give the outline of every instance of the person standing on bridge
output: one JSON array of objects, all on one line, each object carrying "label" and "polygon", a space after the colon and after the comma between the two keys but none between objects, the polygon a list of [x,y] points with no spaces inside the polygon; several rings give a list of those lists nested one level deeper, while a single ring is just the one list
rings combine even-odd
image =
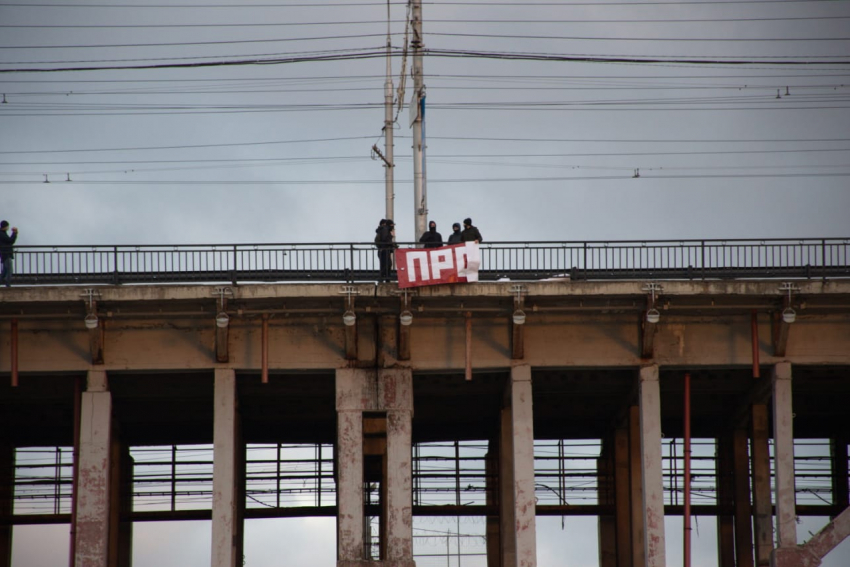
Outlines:
[{"label": "person standing on bridge", "polygon": [[395,247],[394,239],[395,235],[394,228],[394,222],[390,219],[385,219],[381,221],[376,232],[375,242],[378,248],[378,252],[380,268],[380,275],[381,281],[390,281],[390,274],[392,267],[392,254]]},{"label": "person standing on bridge", "polygon": [[420,243],[424,244],[424,248],[438,248],[443,246],[443,240],[441,234],[436,231],[436,222],[432,220],[429,224],[429,231],[425,232],[420,238]]},{"label": "person standing on bridge", "polygon": [[4,219],[0,224],[0,261],[2,264],[2,270],[0,270],[0,282],[4,283],[6,287],[10,287],[13,270],[13,246],[16,241],[18,233],[17,227],[12,227],[12,235],[8,236],[9,222]]},{"label": "person standing on bridge", "polygon": [[461,237],[461,227],[459,223],[454,223],[452,226],[453,230],[452,234],[448,237],[448,245],[459,244],[462,242]]},{"label": "person standing on bridge", "polygon": [[467,218],[463,221],[464,229],[461,234],[461,242],[467,242],[474,241],[475,243],[479,243],[484,242],[480,232],[477,227],[473,226],[471,218]]}]

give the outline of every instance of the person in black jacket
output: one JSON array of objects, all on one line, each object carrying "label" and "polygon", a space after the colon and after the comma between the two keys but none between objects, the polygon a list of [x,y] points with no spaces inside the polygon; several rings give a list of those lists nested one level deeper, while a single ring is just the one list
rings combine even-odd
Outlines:
[{"label": "person in black jacket", "polygon": [[461,237],[461,232],[460,228],[461,228],[459,223],[454,223],[452,226],[453,230],[452,234],[448,237],[448,245],[459,244],[462,242]]},{"label": "person in black jacket", "polygon": [[461,241],[466,242],[473,241],[477,243],[482,243],[483,239],[480,232],[477,227],[473,226],[471,218],[467,218],[463,221],[464,229],[461,234]]},{"label": "person in black jacket", "polygon": [[394,240],[395,235],[394,228],[394,222],[390,219],[383,219],[376,230],[376,235],[375,242],[378,248],[378,252],[380,267],[380,273],[381,281],[390,281],[390,274],[392,267],[392,253],[395,247]]},{"label": "person in black jacket", "polygon": [[12,235],[8,236],[9,223],[5,219],[0,224],[0,263],[2,263],[2,270],[0,270],[0,282],[4,283],[6,287],[10,287],[13,270],[13,246],[16,241],[18,233],[17,227],[12,227]]},{"label": "person in black jacket", "polygon": [[424,248],[438,248],[443,246],[443,240],[441,234],[436,231],[436,223],[432,220],[429,224],[429,231],[425,232],[420,238],[419,242],[424,244]]}]

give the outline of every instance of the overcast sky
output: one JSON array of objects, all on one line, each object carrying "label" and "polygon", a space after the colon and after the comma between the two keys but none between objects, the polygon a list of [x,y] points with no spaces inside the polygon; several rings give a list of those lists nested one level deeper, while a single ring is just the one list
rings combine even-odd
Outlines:
[{"label": "overcast sky", "polygon": [[[424,3],[427,160],[429,216],[447,237],[451,223],[471,216],[487,241],[850,237],[850,1],[517,2],[468,0]],[[384,167],[370,155],[373,143],[382,149],[387,3],[367,0],[244,0],[48,0],[37,2],[0,1],[0,216],[20,228],[19,245],[338,242],[371,241],[377,221],[385,216]],[[190,523],[177,527],[137,526],[137,542],[150,541],[150,548],[136,553],[136,565],[203,565],[176,557],[189,539],[208,554],[207,524]],[[395,217],[401,242],[414,239],[411,138],[406,107],[396,123]],[[596,531],[576,537],[541,521],[539,558],[564,557],[566,542],[582,542],[569,556],[580,563]],[[399,0],[389,8],[394,88],[399,89],[403,62],[406,3]],[[21,555],[51,552],[35,535],[16,538],[15,566],[42,564]],[[332,547],[333,526],[316,528],[316,550]],[[410,100],[413,81],[408,77],[402,101]],[[280,557],[271,547],[261,557]],[[247,565],[272,565],[258,558]]]}]

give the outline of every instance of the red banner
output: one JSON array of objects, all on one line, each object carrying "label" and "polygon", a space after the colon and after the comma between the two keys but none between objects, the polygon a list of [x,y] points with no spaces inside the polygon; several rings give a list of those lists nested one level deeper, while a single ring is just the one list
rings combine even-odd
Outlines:
[{"label": "red banner", "polygon": [[410,249],[396,249],[395,254],[395,263],[397,271],[399,288],[403,288],[461,282],[478,282],[478,270],[480,266],[480,252],[479,245],[473,241],[461,244],[429,249],[414,248]]}]

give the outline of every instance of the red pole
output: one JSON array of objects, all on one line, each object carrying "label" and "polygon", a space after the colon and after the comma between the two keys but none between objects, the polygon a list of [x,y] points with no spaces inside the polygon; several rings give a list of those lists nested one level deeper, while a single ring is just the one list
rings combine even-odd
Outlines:
[{"label": "red pole", "polygon": [[691,376],[686,372],[684,386],[684,511],[683,515],[684,533],[684,548],[683,552],[684,562],[684,567],[690,567],[691,549],[691,439],[691,410],[690,405],[691,397],[690,384]]},{"label": "red pole", "polygon": [[262,367],[261,380],[263,384],[268,383],[269,376],[268,361],[268,344],[269,340],[268,333],[269,331],[268,314],[263,314],[262,319],[262,335],[261,339],[262,345]]},{"label": "red pole", "polygon": [[753,309],[751,317],[752,352],[753,374],[754,379],[760,377],[759,348],[758,323],[758,319],[757,312]]},{"label": "red pole", "polygon": [[466,345],[465,356],[466,360],[465,373],[465,379],[470,382],[472,378],[472,365],[471,361],[472,349],[472,329],[471,312],[466,312]]},{"label": "red pole", "polygon": [[18,323],[17,319],[11,319],[11,336],[10,340],[11,346],[11,354],[10,358],[11,370],[11,387],[18,387]]}]

